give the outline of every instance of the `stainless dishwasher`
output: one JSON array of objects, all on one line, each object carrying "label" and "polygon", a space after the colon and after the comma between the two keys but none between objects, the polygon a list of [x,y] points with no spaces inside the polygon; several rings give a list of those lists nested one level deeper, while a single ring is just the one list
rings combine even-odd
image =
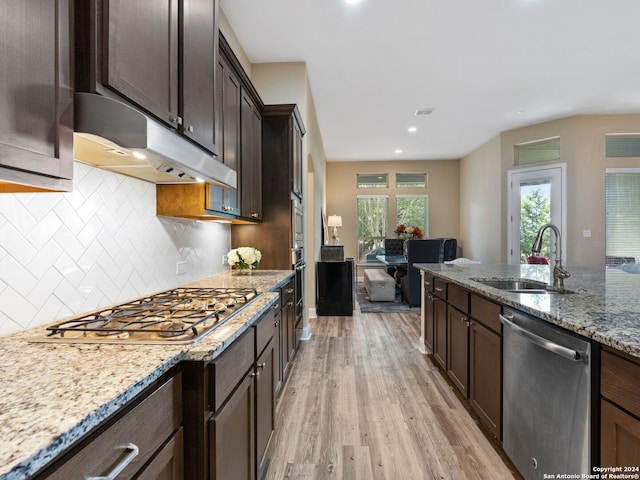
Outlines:
[{"label": "stainless dishwasher", "polygon": [[526,480],[545,478],[544,474],[591,474],[591,345],[589,341],[551,324],[512,309],[504,308],[500,318],[503,325],[503,444],[505,451]]}]

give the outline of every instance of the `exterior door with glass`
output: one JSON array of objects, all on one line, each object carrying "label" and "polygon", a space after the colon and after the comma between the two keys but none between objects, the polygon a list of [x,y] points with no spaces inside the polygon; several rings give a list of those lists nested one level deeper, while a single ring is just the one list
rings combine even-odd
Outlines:
[{"label": "exterior door with glass", "polygon": [[[513,170],[508,172],[509,199],[508,204],[508,263],[513,264],[527,263],[535,237],[540,227],[546,223],[552,223],[560,230],[562,239],[561,247],[565,252],[565,193],[566,189],[565,164],[559,164],[550,166]],[[541,256],[545,257],[550,264],[555,260],[555,252],[551,245],[555,245],[555,238],[550,238],[553,233],[549,232],[544,238]]]}]

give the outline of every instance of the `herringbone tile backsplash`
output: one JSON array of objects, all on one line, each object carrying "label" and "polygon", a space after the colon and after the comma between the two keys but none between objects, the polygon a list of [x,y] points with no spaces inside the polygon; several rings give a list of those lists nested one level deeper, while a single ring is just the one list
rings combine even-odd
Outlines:
[{"label": "herringbone tile backsplash", "polygon": [[[227,270],[220,259],[230,248],[230,225],[156,216],[155,185],[75,162],[74,171],[74,192],[67,193],[0,194],[0,336],[129,300],[150,293],[164,290]],[[177,275],[175,264],[179,261],[186,261],[186,274]]]}]

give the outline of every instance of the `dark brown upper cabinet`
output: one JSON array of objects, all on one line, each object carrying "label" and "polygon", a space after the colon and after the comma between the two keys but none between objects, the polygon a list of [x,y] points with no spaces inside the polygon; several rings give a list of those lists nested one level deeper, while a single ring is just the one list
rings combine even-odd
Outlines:
[{"label": "dark brown upper cabinet", "polygon": [[220,34],[216,68],[215,117],[214,128],[219,161],[238,172],[238,187],[234,189],[227,189],[214,185],[158,185],[156,189],[157,195],[157,215],[163,215],[206,220],[224,219],[239,224],[254,223],[262,220],[262,115],[263,103],[245,72],[224,37]]},{"label": "dark brown upper cabinet", "polygon": [[56,2],[26,2],[22,0],[8,0],[2,2],[2,13],[0,20],[0,112],[0,192],[44,191],[68,191],[72,190],[73,166],[73,84],[72,80],[73,46],[71,40],[73,35],[71,6],[69,0],[60,0]]},{"label": "dark brown upper cabinet", "polygon": [[216,73],[216,53],[218,49],[218,18],[217,13],[219,0],[182,0],[183,9],[182,14],[183,21],[182,50],[182,106],[183,126],[184,134],[215,154],[218,154],[215,120],[216,102],[215,90]]},{"label": "dark brown upper cabinet", "polygon": [[242,173],[239,169],[240,145],[240,121],[241,99],[241,86],[239,78],[224,56],[220,55],[218,59],[218,89],[217,96],[220,100],[221,107],[217,113],[221,132],[220,137],[220,145],[222,154],[219,158],[224,164],[240,173],[239,185],[237,189],[224,189],[215,185],[211,186],[209,209],[228,215],[240,216],[240,193],[242,177]]},{"label": "dark brown upper cabinet", "polygon": [[261,113],[256,107],[254,100],[244,88],[241,100],[241,150],[242,154],[241,161],[241,216],[259,221],[262,219],[262,127]]},{"label": "dark brown upper cabinet", "polygon": [[259,96],[225,38],[220,34],[217,72],[217,95],[219,107],[216,111],[217,117],[216,121],[218,144],[221,154],[218,158],[226,165],[239,173],[238,188],[234,190],[211,186],[210,191],[210,201],[208,209],[221,214],[244,218],[253,221],[260,221],[262,217],[262,120],[261,113],[264,106]]},{"label": "dark brown upper cabinet", "polygon": [[218,0],[93,0],[76,4],[76,46],[77,50],[76,77],[77,90],[120,97],[135,105],[181,133],[212,153],[217,155],[215,90],[218,43],[217,12]]}]

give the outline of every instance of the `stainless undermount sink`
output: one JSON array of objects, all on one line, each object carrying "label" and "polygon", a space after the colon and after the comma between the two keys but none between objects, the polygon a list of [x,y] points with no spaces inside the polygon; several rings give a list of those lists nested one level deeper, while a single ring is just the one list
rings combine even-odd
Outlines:
[{"label": "stainless undermount sink", "polygon": [[492,279],[482,279],[476,278],[474,279],[470,279],[490,287],[514,293],[545,294],[566,294],[573,293],[575,292],[565,289],[558,289],[546,284],[543,282],[527,279],[504,279],[500,278]]}]

